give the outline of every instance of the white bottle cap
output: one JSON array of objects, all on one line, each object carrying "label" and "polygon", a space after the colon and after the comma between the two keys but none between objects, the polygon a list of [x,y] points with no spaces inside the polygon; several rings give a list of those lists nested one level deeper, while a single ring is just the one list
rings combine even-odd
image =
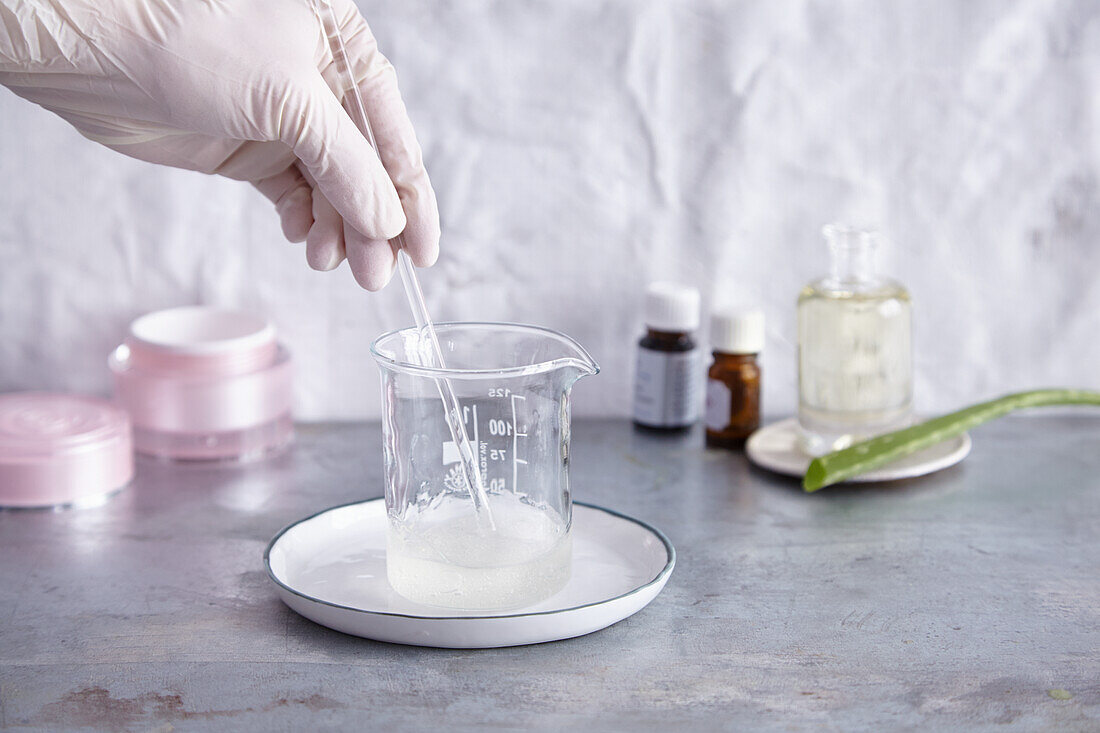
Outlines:
[{"label": "white bottle cap", "polygon": [[698,290],[692,287],[670,282],[656,282],[649,285],[646,295],[645,306],[645,325],[654,330],[674,333],[695,331],[698,327],[700,319],[700,295]]},{"label": "white bottle cap", "polygon": [[762,352],[765,342],[764,314],[760,309],[741,312],[733,311],[721,311],[712,315],[710,340],[714,351],[733,354],[754,354]]}]

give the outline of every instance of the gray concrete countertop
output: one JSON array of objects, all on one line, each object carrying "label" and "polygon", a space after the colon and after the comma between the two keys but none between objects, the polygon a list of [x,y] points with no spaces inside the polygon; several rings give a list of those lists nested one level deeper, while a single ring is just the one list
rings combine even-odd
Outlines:
[{"label": "gray concrete countertop", "polygon": [[644,611],[606,630],[565,642],[483,651],[434,650],[376,643],[333,632],[299,617],[281,604],[262,568],[262,550],[279,527],[326,507],[381,494],[381,451],[378,425],[302,425],[291,452],[249,467],[140,463],[135,483],[103,507],[63,512],[0,513],[0,728],[146,730],[502,729],[583,726],[583,730],[848,729],[1100,730],[1100,418],[1083,415],[1009,418],[976,430],[973,452],[961,465],[924,479],[802,494],[796,482],[753,469],[740,453],[702,450],[700,433],[664,438],[636,432],[624,421],[581,421],[574,426],[573,481],[576,498],[628,513],[662,528],[679,550],[679,563],[665,591]]}]

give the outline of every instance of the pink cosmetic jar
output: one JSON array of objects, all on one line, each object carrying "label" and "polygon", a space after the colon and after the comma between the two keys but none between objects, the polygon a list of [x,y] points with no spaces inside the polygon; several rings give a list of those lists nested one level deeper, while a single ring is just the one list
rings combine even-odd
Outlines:
[{"label": "pink cosmetic jar", "polygon": [[125,411],[103,400],[74,395],[33,392],[0,394],[0,507],[11,508],[51,507],[98,504],[130,482],[134,468],[130,421]]},{"label": "pink cosmetic jar", "polygon": [[293,437],[291,368],[290,353],[277,342],[274,327],[263,319],[247,313],[205,306],[190,306],[154,312],[133,320],[127,339],[110,355],[109,366],[113,375],[115,401],[129,413],[133,425],[134,448],[138,453],[173,460],[252,460],[286,447]]}]

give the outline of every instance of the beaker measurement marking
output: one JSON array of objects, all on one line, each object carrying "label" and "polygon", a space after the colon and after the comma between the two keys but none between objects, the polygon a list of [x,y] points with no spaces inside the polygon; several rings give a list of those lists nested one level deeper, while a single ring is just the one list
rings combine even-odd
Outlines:
[{"label": "beaker measurement marking", "polygon": [[[518,424],[516,406],[516,398],[526,401],[524,396],[512,394],[511,397],[513,449],[512,450],[513,460],[512,464],[513,472],[512,492],[518,492],[518,465],[522,463],[526,466],[526,461],[519,458],[518,447],[518,440],[520,436],[518,429]],[[523,436],[526,437],[526,431]]]},{"label": "beaker measurement marking", "polygon": [[[519,415],[522,408],[517,401],[527,402],[524,395],[513,393],[509,388],[490,388],[488,395],[497,399],[507,399],[510,414],[501,415],[490,407],[489,414],[495,417],[485,417],[485,440],[482,440],[482,420],[485,404],[461,405],[461,418],[468,431],[477,464],[481,471],[488,489],[501,492],[509,490],[507,478],[488,476],[495,471],[490,466],[496,466],[506,471],[510,461],[512,470],[511,491],[517,491],[519,474],[518,465],[528,465],[529,461],[521,457],[519,439],[529,437],[524,424],[524,430],[519,430]],[[444,465],[459,459],[457,447],[453,442],[445,442],[443,448],[443,459]],[[511,449],[505,447],[494,447],[511,438]]]},{"label": "beaker measurement marking", "polygon": [[506,437],[512,435],[514,429],[513,424],[502,418],[500,419],[490,419],[488,422],[489,433],[493,436],[502,436]]},{"label": "beaker measurement marking", "polygon": [[474,433],[474,443],[477,447],[478,451],[479,467],[483,477],[488,472],[488,468],[486,456],[486,452],[487,444],[480,443],[477,414],[477,407],[476,404],[472,406],[472,410]]}]

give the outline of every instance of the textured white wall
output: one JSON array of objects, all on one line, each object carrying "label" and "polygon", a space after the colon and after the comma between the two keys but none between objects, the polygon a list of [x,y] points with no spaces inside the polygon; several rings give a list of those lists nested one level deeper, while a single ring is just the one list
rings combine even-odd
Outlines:
[{"label": "textured white wall", "polygon": [[[689,0],[569,0],[497,1],[373,0],[360,4],[398,72],[440,200],[444,234],[441,262],[421,276],[437,319],[517,320],[559,328],[588,346],[605,370],[576,388],[578,414],[628,414],[637,310],[646,281],[665,277],[698,284],[707,299],[761,304],[768,314],[765,410],[776,415],[794,409],[793,302],[799,285],[826,267],[819,227],[832,219],[879,223],[891,241],[886,264],[915,294],[917,407],[933,411],[1014,388],[1048,384],[1100,385],[1100,3],[1050,0],[921,3]],[[410,322],[398,282],[376,296],[356,289],[346,268],[325,275],[308,270],[301,247],[282,240],[272,207],[247,185],[138,163],[85,141],[63,122],[3,90],[0,99],[0,390],[43,388],[107,392],[106,355],[135,314],[189,302],[235,305],[271,315],[296,356],[299,415],[305,418],[360,418],[378,415],[377,379],[367,346],[378,333]]]}]

